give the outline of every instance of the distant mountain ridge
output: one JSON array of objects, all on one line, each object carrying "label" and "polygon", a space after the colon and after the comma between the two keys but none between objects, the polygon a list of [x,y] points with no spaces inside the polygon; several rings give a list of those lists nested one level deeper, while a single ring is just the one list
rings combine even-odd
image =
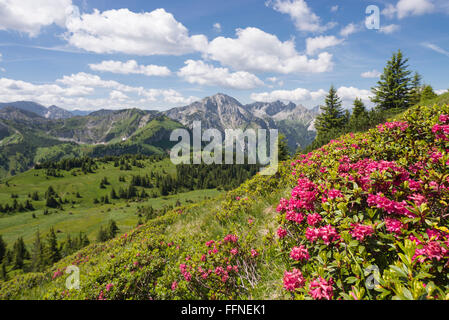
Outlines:
[{"label": "distant mountain ridge", "polygon": [[16,101],[18,102],[0,103],[0,110],[7,107],[12,107],[26,111],[34,113],[44,118],[49,119],[64,119],[69,118],[75,116],[70,112],[61,108],[53,105],[48,108],[44,106],[34,102],[28,101]]},{"label": "distant mountain ridge", "polygon": [[164,112],[136,109],[110,110],[105,109],[89,112],[85,116],[84,111],[70,112],[56,106],[45,107],[37,103],[24,101],[0,104],[0,177],[29,169],[34,164],[50,160],[88,155],[98,157],[107,155],[134,154],[139,153],[151,155],[167,153],[173,144],[169,139],[172,130],[179,128],[192,128],[193,121],[201,121],[203,129],[215,128],[223,132],[227,129],[277,129],[287,137],[290,150],[295,151],[298,146],[305,147],[313,141],[316,134],[313,123],[318,114],[314,111],[293,103],[285,103],[278,101],[270,103],[256,102],[245,106],[234,98],[224,94],[216,94],[186,106],[174,108]]},{"label": "distant mountain ridge", "polygon": [[247,105],[243,105],[234,98],[224,94],[220,93],[211,97],[207,97],[199,101],[193,103],[187,106],[174,108],[164,112],[168,117],[179,122],[191,129],[194,121],[201,121],[203,129],[215,128],[223,132],[227,129],[243,129],[252,128],[277,129],[287,137],[289,145],[291,151],[295,151],[298,146],[304,147],[312,142],[316,134],[313,123],[318,115],[317,108],[310,110],[301,105],[297,105],[291,102],[285,103],[280,101],[270,102],[257,102]]}]

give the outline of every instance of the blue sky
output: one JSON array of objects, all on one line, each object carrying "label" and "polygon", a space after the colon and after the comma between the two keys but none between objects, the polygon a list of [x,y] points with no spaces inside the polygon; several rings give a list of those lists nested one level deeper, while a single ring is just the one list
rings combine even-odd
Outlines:
[{"label": "blue sky", "polygon": [[[387,60],[395,50],[401,49],[409,59],[410,69],[418,71],[426,82],[440,93],[449,88],[449,3],[445,0],[344,1],[306,0],[230,0],[226,1],[206,0],[135,1],[109,0],[0,0],[0,102],[32,100],[48,106],[53,104],[72,110],[116,109],[133,107],[162,110],[187,104],[218,92],[229,94],[242,102],[286,100],[312,107],[321,104],[331,84],[336,86],[347,108],[357,96],[369,104],[370,88],[374,86]],[[366,9],[370,4],[379,7],[380,29],[368,29],[365,24]]]}]

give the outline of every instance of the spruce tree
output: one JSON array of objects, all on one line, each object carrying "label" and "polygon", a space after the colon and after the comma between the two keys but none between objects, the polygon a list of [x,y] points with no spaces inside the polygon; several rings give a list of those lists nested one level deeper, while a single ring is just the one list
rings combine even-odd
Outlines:
[{"label": "spruce tree", "polygon": [[284,135],[280,134],[278,138],[278,160],[281,161],[285,161],[289,159],[290,158],[290,154],[288,146],[286,137]]},{"label": "spruce tree", "polygon": [[60,260],[61,258],[60,251],[58,247],[57,238],[53,228],[51,228],[49,233],[47,236],[47,243],[45,249],[45,254],[46,262],[51,265]]},{"label": "spruce tree", "polygon": [[0,263],[2,263],[4,258],[6,254],[6,244],[3,239],[1,235],[0,236]]},{"label": "spruce tree", "polygon": [[412,80],[411,79],[410,99],[410,105],[414,105],[418,104],[421,100],[422,88],[422,79],[421,75],[417,72],[415,72],[415,73]]},{"label": "spruce tree", "polygon": [[21,237],[17,239],[18,240],[14,243],[13,250],[13,268],[16,269],[22,269],[24,265],[24,261],[25,259],[29,259],[30,256],[27,250],[24,242],[22,237]]},{"label": "spruce tree", "polygon": [[421,102],[425,102],[429,100],[431,100],[437,97],[438,96],[433,90],[432,86],[429,85],[425,85],[422,91],[421,100]]},{"label": "spruce tree", "polygon": [[372,91],[374,95],[371,99],[377,106],[381,110],[386,110],[398,108],[407,108],[411,105],[410,86],[411,79],[410,77],[411,71],[408,70],[408,59],[403,56],[401,50],[398,50],[398,52],[393,54],[392,58],[388,61],[383,73],[380,78],[376,87],[372,88]]},{"label": "spruce tree", "polygon": [[109,223],[108,230],[108,238],[111,239],[115,238],[115,237],[119,231],[119,229],[115,221],[113,220],[112,219]]},{"label": "spruce tree", "polygon": [[335,136],[342,131],[346,123],[346,117],[344,112],[342,108],[342,102],[340,98],[337,94],[337,91],[333,85],[332,85],[327,96],[325,100],[325,105],[321,107],[322,112],[317,118],[315,123],[315,127],[317,131],[317,141],[325,140],[329,138],[330,135]]},{"label": "spruce tree", "polygon": [[364,104],[361,99],[357,98],[356,98],[354,102],[354,106],[348,125],[349,130],[354,131],[361,131],[367,129],[369,126],[369,119],[367,111]]},{"label": "spruce tree", "polygon": [[7,281],[8,279],[6,268],[6,264],[4,261],[1,265],[0,272],[0,279],[4,280],[2,281]]},{"label": "spruce tree", "polygon": [[37,231],[35,240],[33,245],[31,257],[32,261],[32,267],[33,271],[38,272],[36,271],[41,271],[43,266],[44,266],[44,248],[41,240],[40,233],[41,232]]}]

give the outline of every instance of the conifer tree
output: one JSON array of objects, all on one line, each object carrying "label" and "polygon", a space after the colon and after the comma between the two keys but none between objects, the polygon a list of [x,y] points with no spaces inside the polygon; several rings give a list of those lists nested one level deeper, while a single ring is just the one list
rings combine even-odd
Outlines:
[{"label": "conifer tree", "polygon": [[113,220],[112,219],[109,223],[108,230],[108,238],[111,239],[115,238],[117,234],[119,231],[119,229],[115,221]]},{"label": "conifer tree", "polygon": [[336,136],[341,133],[346,124],[347,120],[345,113],[342,108],[342,102],[340,98],[337,94],[337,91],[333,85],[332,85],[327,96],[325,100],[325,105],[321,107],[322,112],[317,118],[315,123],[315,127],[317,131],[317,137],[315,141],[315,144],[321,145],[328,142],[328,141]]},{"label": "conifer tree", "polygon": [[60,260],[61,258],[60,251],[58,247],[57,238],[53,228],[51,228],[49,233],[47,236],[47,242],[44,250],[45,254],[46,262],[51,265]]},{"label": "conifer tree", "polygon": [[421,75],[417,72],[415,72],[415,73],[412,80],[411,79],[410,99],[410,105],[414,105],[418,104],[421,100],[422,88],[422,79]]},{"label": "conifer tree", "polygon": [[41,239],[39,229],[36,234],[36,237],[33,245],[31,257],[32,263],[32,267],[33,271],[41,271],[43,266],[44,266],[44,248]]},{"label": "conifer tree", "polygon": [[13,268],[16,269],[22,269],[24,265],[24,261],[25,259],[29,259],[30,256],[27,250],[24,242],[22,237],[21,237],[17,239],[18,240],[14,243],[13,250]]},{"label": "conifer tree", "polygon": [[425,85],[423,88],[421,98],[421,102],[425,102],[426,101],[431,100],[437,97],[437,95],[433,90],[432,86],[428,85]]},{"label": "conifer tree", "polygon": [[6,264],[4,261],[1,265],[0,272],[0,279],[4,280],[5,281],[9,280],[8,279],[6,268]]},{"label": "conifer tree", "polygon": [[6,244],[3,239],[1,235],[0,236],[0,263],[2,263],[4,258],[6,254]]},{"label": "conifer tree", "polygon": [[398,52],[393,54],[392,58],[388,61],[383,73],[380,78],[376,87],[372,88],[372,93],[375,95],[371,99],[377,106],[381,110],[386,110],[398,108],[406,108],[411,105],[410,86],[411,79],[410,77],[411,71],[408,70],[408,59],[403,56],[401,50],[398,50]]},{"label": "conifer tree", "polygon": [[289,159],[290,155],[286,137],[284,135],[280,134],[278,138],[278,160],[281,161],[285,161]]}]

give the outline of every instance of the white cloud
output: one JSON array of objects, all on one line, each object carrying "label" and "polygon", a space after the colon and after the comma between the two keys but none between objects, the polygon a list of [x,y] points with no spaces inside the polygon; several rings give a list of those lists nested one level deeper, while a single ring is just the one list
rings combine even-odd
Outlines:
[{"label": "white cloud", "polygon": [[188,29],[175,19],[172,14],[167,12],[163,9],[157,9],[151,12],[134,13],[127,9],[111,10],[100,12],[96,8],[92,14],[83,14],[75,13],[68,20],[66,38],[71,45],[94,53],[123,53],[147,56],[152,55],[180,55],[200,51],[204,51],[207,46],[208,40],[204,35],[189,36]]},{"label": "white cloud", "polygon": [[435,90],[435,93],[438,95],[440,95],[444,93],[448,92],[448,89],[443,89],[439,90]]},{"label": "white cloud", "polygon": [[214,24],[213,27],[216,32],[220,33],[222,31],[222,27],[220,23],[218,23],[218,22]]},{"label": "white cloud", "polygon": [[55,80],[58,83],[60,83],[70,87],[83,87],[81,86],[89,87],[93,87],[120,90],[118,91],[141,93],[144,89],[141,87],[133,87],[125,85],[113,80],[104,80],[96,75],[80,72],[80,73],[69,75],[71,76],[63,76],[63,78]]},{"label": "white cloud", "polygon": [[321,25],[321,20],[310,8],[304,0],[276,0],[274,1],[268,1],[267,4],[272,6],[274,10],[284,14],[288,14],[294,22],[295,26],[299,31],[310,32],[322,32],[327,30],[335,26],[334,22],[326,25]]},{"label": "white cloud", "polygon": [[378,71],[374,69],[375,70],[365,72],[361,74],[361,77],[366,78],[379,78],[381,74],[382,73]]},{"label": "white cloud", "polygon": [[[324,99],[328,93],[328,91],[321,89],[314,91],[302,88],[298,88],[293,90],[277,90],[270,92],[254,93],[250,96],[253,101],[267,102],[271,102],[279,100],[289,102],[299,103],[309,107],[315,106],[323,103]],[[356,98],[361,98],[367,105],[371,105],[370,97],[372,93],[368,90],[359,89],[354,87],[343,87],[338,88],[337,93],[341,99],[342,99],[346,106],[350,106],[355,99]]]},{"label": "white cloud", "polygon": [[40,32],[43,27],[56,24],[62,27],[64,26],[67,18],[73,11],[75,7],[72,4],[72,0],[0,0],[0,30],[12,30],[27,34],[31,37],[36,37]]},{"label": "white cloud", "polygon": [[113,81],[106,81],[97,76],[81,73],[70,75],[57,80],[52,84],[35,84],[23,81],[4,78],[0,78],[0,102],[23,101],[34,101],[47,106],[52,105],[56,105],[70,110],[79,109],[86,110],[109,109],[138,108],[164,108],[188,104],[199,99],[193,96],[187,97],[183,96],[180,92],[172,89],[148,89],[140,87],[132,87]]},{"label": "white cloud", "polygon": [[444,55],[449,56],[449,51],[446,50],[442,48],[437,45],[430,43],[423,43],[422,45],[425,47],[430,49],[436,52]]},{"label": "white cloud", "polygon": [[237,29],[236,34],[238,38],[232,38],[218,37],[211,41],[204,57],[218,61],[223,65],[231,67],[236,70],[240,70],[252,72],[275,72],[285,74],[306,72],[317,73],[330,71],[333,67],[332,59],[332,55],[326,52],[319,54],[317,59],[310,59],[305,55],[301,55],[296,51],[294,41],[292,40],[281,42],[275,35],[269,34],[257,28],[248,28],[244,29]]},{"label": "white cloud", "polygon": [[400,28],[400,26],[396,24],[389,24],[391,25],[382,26],[379,31],[382,33],[386,34],[390,34],[395,32],[399,30]]},{"label": "white cloud", "polygon": [[129,97],[125,94],[123,92],[116,90],[112,90],[109,95],[110,99],[114,100],[118,100],[121,101],[129,99]]},{"label": "white cloud", "polygon": [[130,60],[126,62],[116,61],[110,60],[108,61],[103,61],[98,64],[89,64],[90,69],[95,71],[116,73],[117,74],[141,74],[149,76],[167,76],[171,74],[171,72],[168,68],[164,66],[150,65],[140,65],[134,60]]},{"label": "white cloud", "polygon": [[388,4],[386,8],[381,12],[385,15],[390,18],[397,16],[398,19],[402,19],[409,16],[417,16],[425,14],[434,12],[436,8],[435,4],[430,0],[399,0],[396,5]]},{"label": "white cloud", "polygon": [[207,64],[202,61],[187,60],[184,67],[179,70],[178,75],[183,78],[188,82],[194,84],[216,86],[221,86],[234,89],[239,89],[243,90],[252,89],[265,84],[260,79],[253,74],[243,71],[231,73],[228,68],[217,68],[212,65]]},{"label": "white cloud", "polygon": [[337,12],[339,10],[339,6],[337,5],[335,5],[331,7],[331,12]]},{"label": "white cloud", "polygon": [[341,44],[341,43],[345,41],[343,39],[339,39],[334,36],[317,36],[319,37],[311,38],[307,38],[306,41],[306,51],[308,55],[313,55],[319,51],[331,47]]},{"label": "white cloud", "polygon": [[2,62],[3,58],[3,56],[1,52],[0,54],[0,62]]},{"label": "white cloud", "polygon": [[340,35],[344,37],[347,37],[352,34],[358,32],[360,28],[355,24],[353,23],[351,23],[346,26],[340,31]]}]

